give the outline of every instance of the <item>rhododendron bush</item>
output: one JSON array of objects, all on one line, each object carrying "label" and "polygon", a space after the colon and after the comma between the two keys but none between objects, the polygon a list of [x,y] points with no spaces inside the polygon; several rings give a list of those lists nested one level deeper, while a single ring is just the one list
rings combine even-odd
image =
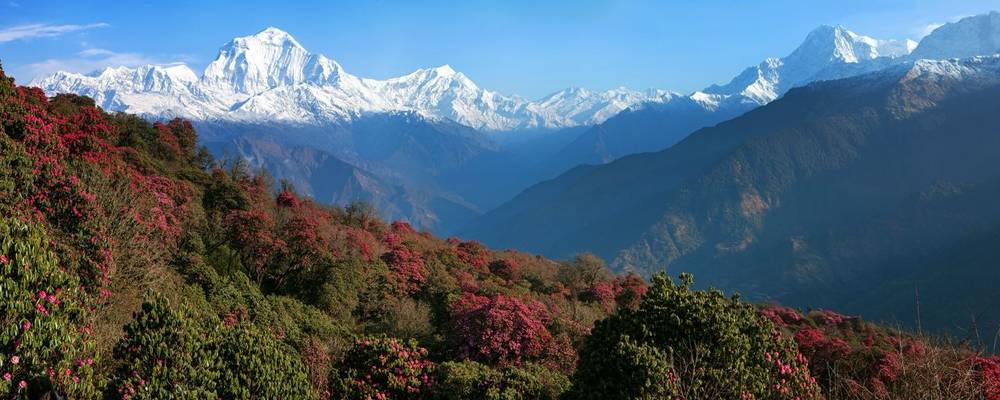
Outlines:
[{"label": "rhododendron bush", "polygon": [[48,239],[40,229],[16,221],[0,219],[0,290],[0,384],[0,398],[37,398],[53,391],[79,397],[94,396],[92,339],[86,316],[85,296],[80,289],[79,281],[60,268],[60,260],[50,251]]},{"label": "rhododendron bush", "polygon": [[817,310],[804,314],[790,308],[772,305],[761,308],[759,312],[796,341],[802,354],[808,359],[811,372],[826,393],[833,398],[990,398],[997,395],[998,371],[994,359],[981,357],[973,350],[960,347],[931,345],[926,338],[903,332],[879,327],[855,317],[844,316],[828,310]]},{"label": "rhododendron bush", "polygon": [[755,308],[734,298],[727,298],[717,291],[700,292],[690,289],[693,279],[688,275],[681,274],[681,284],[677,284],[662,274],[654,276],[653,285],[646,294],[637,310],[624,310],[598,323],[582,348],[570,395],[574,399],[718,398],[735,399],[800,399],[821,398],[819,388],[809,373],[808,363],[792,341],[784,337],[772,323],[758,314]]},{"label": "rhododendron bush", "polygon": [[465,293],[451,305],[452,323],[455,334],[455,350],[461,358],[467,358],[497,365],[518,365],[527,360],[537,360],[542,358],[554,342],[551,334],[545,326],[551,322],[546,306],[537,302],[525,302],[515,298],[499,295],[488,297]]},{"label": "rhododendron bush", "polygon": [[568,377],[540,365],[530,363],[517,367],[494,368],[472,361],[444,362],[435,368],[435,398],[445,400],[489,400],[514,399],[558,400],[569,387]]},{"label": "rhododendron bush", "polygon": [[433,364],[427,360],[427,350],[417,346],[415,342],[404,342],[396,339],[383,337],[362,337],[355,340],[353,345],[334,370],[332,393],[338,398],[353,399],[417,399],[428,398],[433,384],[432,376]]},{"label": "rhododendron bush", "polygon": [[164,299],[155,299],[145,302],[134,321],[125,328],[126,335],[116,348],[117,373],[108,391],[125,399],[153,399],[170,398],[193,399],[218,398],[290,398],[305,399],[313,397],[302,361],[288,350],[275,342],[275,338],[245,324],[224,324],[214,329],[203,327],[189,310],[172,310]]}]

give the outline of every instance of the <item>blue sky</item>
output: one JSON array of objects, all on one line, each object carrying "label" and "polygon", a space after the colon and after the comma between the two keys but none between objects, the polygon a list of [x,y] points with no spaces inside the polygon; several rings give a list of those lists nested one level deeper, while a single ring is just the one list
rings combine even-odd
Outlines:
[{"label": "blue sky", "polygon": [[603,89],[620,86],[690,91],[727,80],[747,66],[770,56],[783,56],[795,48],[809,31],[821,24],[841,24],[858,33],[880,38],[920,38],[931,26],[966,16],[1000,9],[1000,0],[960,1],[897,0],[891,1],[612,1],[490,1],[378,0],[297,2],[293,5],[270,1],[229,2],[208,0],[167,2],[0,0],[0,58],[9,72],[23,82],[37,74],[62,69],[84,72],[108,65],[185,62],[198,72],[215,57],[217,49],[231,38],[250,34],[272,25],[290,32],[309,50],[338,60],[351,74],[374,78],[398,76],[422,67],[450,64],[484,87],[533,99],[569,86]]}]

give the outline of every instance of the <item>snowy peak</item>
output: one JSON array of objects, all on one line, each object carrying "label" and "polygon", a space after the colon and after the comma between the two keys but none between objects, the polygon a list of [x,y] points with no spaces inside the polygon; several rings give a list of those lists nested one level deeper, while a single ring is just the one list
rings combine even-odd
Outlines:
[{"label": "snowy peak", "polygon": [[341,69],[337,63],[322,56],[312,55],[289,34],[279,29],[271,27],[249,36],[234,39],[221,48],[217,57],[206,69],[203,79],[209,86],[226,87],[238,93],[251,94],[284,85],[292,85],[311,80],[327,81],[336,79]]},{"label": "snowy peak", "polygon": [[[199,78],[185,66],[145,66],[137,68],[113,68],[95,75],[57,74],[38,82],[48,93],[73,92],[92,96],[103,106],[111,110],[136,112],[150,117],[181,116],[198,119],[262,122],[275,121],[306,124],[318,124],[348,120],[370,112],[415,112],[427,117],[446,118],[477,129],[492,131],[539,128],[553,128],[597,124],[626,109],[648,103],[667,103],[684,96],[664,90],[635,91],[624,88],[597,91],[575,88],[560,91],[534,102],[482,88],[470,79],[447,64],[384,80],[362,79],[349,74],[336,62],[322,55],[311,53],[286,31],[270,27],[252,35],[235,38],[224,45]],[[907,42],[882,41],[855,34],[841,27],[823,26],[810,33],[803,44],[788,57],[768,60],[746,70],[726,85],[707,88],[695,102],[711,109],[732,101],[763,104],[776,98],[793,86],[807,81],[831,65],[855,63],[886,56],[897,57],[910,51],[912,45]]]},{"label": "snowy peak", "polygon": [[803,43],[787,56],[779,59],[769,58],[757,65],[746,69],[725,85],[714,85],[704,90],[706,94],[730,96],[740,96],[748,101],[759,104],[765,104],[777,98],[793,87],[802,85],[818,79],[830,79],[863,72],[865,67],[877,67],[882,60],[900,60],[916,48],[916,43],[911,40],[882,40],[857,34],[841,26],[832,26],[824,25],[815,29],[807,35]]},{"label": "snowy peak", "polygon": [[835,26],[823,25],[812,31],[805,40],[786,60],[799,60],[813,62],[820,65],[831,62],[854,63],[875,59],[881,57],[897,57],[904,56],[910,53],[917,44],[911,40],[880,40],[854,33],[839,25]]},{"label": "snowy peak", "polygon": [[249,44],[253,42],[260,43],[265,43],[272,46],[283,47],[288,46],[300,48],[304,49],[290,34],[276,27],[269,27],[253,35],[234,39],[234,41],[245,45]]},{"label": "snowy peak", "polygon": [[447,64],[434,68],[433,69],[434,73],[440,76],[453,76],[457,74],[457,73],[450,65]]},{"label": "snowy peak", "polygon": [[964,18],[956,22],[946,24],[936,29],[923,39],[912,54],[912,59],[930,59],[963,58],[985,55],[991,55],[1000,51],[1000,13],[994,11],[989,13]]}]

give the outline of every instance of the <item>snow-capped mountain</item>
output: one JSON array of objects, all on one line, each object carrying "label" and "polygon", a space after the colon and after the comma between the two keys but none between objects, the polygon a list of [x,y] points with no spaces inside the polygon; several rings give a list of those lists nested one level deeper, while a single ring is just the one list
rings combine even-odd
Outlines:
[{"label": "snow-capped mountain", "polygon": [[466,76],[447,65],[419,70],[404,76],[385,80],[365,79],[349,74],[337,62],[322,55],[310,53],[288,33],[272,27],[251,36],[236,38],[223,46],[215,60],[208,65],[200,77],[185,65],[125,67],[110,68],[90,74],[60,72],[32,82],[49,93],[70,92],[91,96],[103,107],[109,110],[135,113],[154,118],[181,116],[203,121],[258,122],[275,122],[314,125],[347,121],[366,113],[393,111],[414,111],[431,118],[446,118],[474,128],[493,131],[526,128],[556,128],[598,123],[630,106],[648,101],[665,101],[676,94],[660,90],[634,91],[621,88],[600,92],[572,89],[561,91],[535,102],[481,88]]},{"label": "snow-capped mountain", "polygon": [[592,125],[600,123],[629,107],[648,102],[663,103],[682,96],[681,94],[667,90],[653,89],[642,91],[631,90],[623,87],[601,92],[595,92],[580,88],[571,88],[562,90],[545,97],[529,106],[541,113],[546,113],[555,117],[561,116],[566,119],[568,125]]},{"label": "snow-capped mountain", "polygon": [[841,26],[828,26],[824,25],[812,31],[801,45],[785,58],[769,58],[757,65],[748,68],[724,85],[714,85],[704,90],[704,93],[716,95],[741,96],[760,105],[765,104],[776,99],[793,87],[800,86],[815,80],[837,78],[862,72],[858,65],[869,66],[874,69],[885,65],[874,61],[901,60],[917,47],[917,42],[910,40],[880,40],[854,33]]},{"label": "snow-capped mountain", "polygon": [[964,18],[956,22],[946,24],[936,29],[920,41],[920,46],[912,53],[912,58],[919,59],[965,58],[974,56],[996,54],[1000,49],[1000,13],[995,11],[988,13]]},{"label": "snow-capped mountain", "polygon": [[784,58],[769,58],[757,65],[747,68],[725,85],[714,85],[687,95],[678,95],[667,92],[646,95],[656,98],[656,102],[646,102],[628,107],[628,111],[617,113],[583,133],[544,163],[548,177],[580,164],[602,164],[630,154],[660,150],[671,146],[699,128],[711,126],[773,101],[794,87],[804,85],[813,81],[846,77],[883,68],[906,61],[906,57],[917,45],[911,40],[880,40],[854,33],[840,26],[821,26],[808,34],[802,44]]}]

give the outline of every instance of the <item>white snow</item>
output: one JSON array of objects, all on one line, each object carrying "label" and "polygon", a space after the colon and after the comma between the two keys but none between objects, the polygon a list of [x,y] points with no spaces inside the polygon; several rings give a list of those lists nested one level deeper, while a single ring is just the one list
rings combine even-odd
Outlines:
[{"label": "white snow", "polygon": [[938,28],[922,39],[912,54],[912,59],[932,59],[963,58],[992,55],[1000,51],[1000,13],[994,11],[989,13],[964,18],[956,22],[946,24]]},{"label": "white snow", "polygon": [[412,111],[428,117],[449,119],[479,129],[496,131],[526,128],[555,128],[598,123],[631,106],[648,101],[666,101],[677,95],[663,90],[633,91],[621,88],[601,92],[567,89],[535,102],[481,88],[463,74],[448,65],[416,71],[408,75],[385,80],[363,79],[347,73],[338,63],[322,55],[310,53],[287,32],[271,27],[253,35],[234,39],[221,48],[216,59],[208,65],[200,77],[185,65],[125,67],[109,68],[99,73],[86,75],[62,72],[31,82],[49,93],[70,92],[91,96],[105,109],[135,113],[154,118],[181,116],[197,120],[214,120],[252,122],[272,121],[301,124],[319,124],[349,120],[367,112]]},{"label": "white snow", "polygon": [[916,43],[911,40],[880,40],[854,33],[841,26],[828,26],[824,25],[812,31],[801,45],[785,58],[770,58],[755,66],[748,68],[725,85],[714,85],[704,90],[707,93],[732,96],[741,96],[752,102],[763,105],[778,98],[790,89],[816,80],[835,78],[865,72],[865,67],[877,68],[885,65],[876,61],[889,60],[901,60],[916,48]]},{"label": "white snow", "polygon": [[[923,58],[969,57],[996,53],[1000,45],[1000,13],[994,12],[947,24],[925,37],[919,45],[911,40],[881,40],[852,32],[841,26],[822,26],[809,33],[803,43],[784,58],[770,58],[744,70],[725,85],[714,85],[688,95],[653,89],[641,91],[619,88],[603,91],[569,88],[532,101],[482,88],[449,65],[417,70],[410,74],[385,80],[365,79],[349,74],[338,63],[322,55],[310,53],[289,34],[277,28],[268,28],[252,36],[237,38],[224,45],[200,77],[185,65],[117,67],[86,75],[60,72],[34,82],[48,93],[70,92],[91,96],[105,109],[130,112],[156,118],[181,116],[197,120],[318,124],[347,121],[369,112],[415,112],[427,118],[452,120],[485,131],[503,131],[530,128],[554,128],[598,124],[626,109],[654,103],[684,107],[692,103],[713,111],[737,105],[763,105],[776,99],[792,88],[818,80],[852,76]],[[915,62],[915,72],[959,73],[962,67],[947,64]]]}]

